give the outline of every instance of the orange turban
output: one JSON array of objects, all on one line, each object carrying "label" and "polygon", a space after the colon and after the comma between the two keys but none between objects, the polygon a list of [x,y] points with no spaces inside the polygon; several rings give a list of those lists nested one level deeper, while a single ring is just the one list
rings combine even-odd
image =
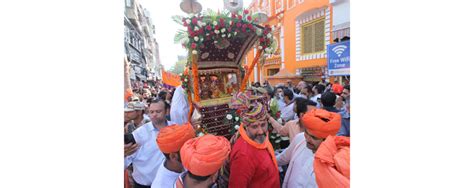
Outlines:
[{"label": "orange turban", "polygon": [[160,149],[163,153],[173,153],[178,152],[185,142],[189,140],[190,139],[195,137],[195,132],[193,128],[190,123],[187,123],[181,126],[179,125],[172,125],[161,129],[156,139],[157,144]]},{"label": "orange turban", "polygon": [[349,188],[350,184],[350,141],[349,137],[339,136],[328,136],[324,142],[322,142],[315,154],[313,167],[316,175],[316,180],[318,187],[323,188],[332,188],[336,187],[345,188]]},{"label": "orange turban", "polygon": [[193,174],[199,176],[208,176],[213,174],[219,170],[228,156],[231,150],[230,142],[224,137],[207,134],[201,137],[191,139],[186,142],[182,147],[180,151],[182,164],[187,169]]},{"label": "orange turban", "polygon": [[304,115],[301,119],[302,122],[305,127],[310,134],[319,138],[325,138],[329,136],[330,135],[337,135],[335,134],[339,131],[341,124],[341,115],[337,113],[329,112],[325,110],[319,109],[312,109],[304,114]]}]

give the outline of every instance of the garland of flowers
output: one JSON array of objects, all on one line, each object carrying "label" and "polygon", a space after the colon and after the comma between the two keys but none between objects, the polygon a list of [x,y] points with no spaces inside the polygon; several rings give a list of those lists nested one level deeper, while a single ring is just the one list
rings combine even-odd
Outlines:
[{"label": "garland of flowers", "polygon": [[190,90],[191,94],[193,90],[192,91],[190,84],[191,76],[189,74],[189,67],[187,66],[185,66],[183,74],[180,74],[181,84],[181,86],[185,91],[187,94]]},{"label": "garland of flowers", "polygon": [[272,44],[274,42],[271,28],[269,25],[265,25],[263,29],[256,27],[257,18],[248,10],[239,11],[238,13],[231,13],[231,17],[228,16],[229,13],[221,13],[213,14],[210,9],[207,14],[213,16],[204,16],[199,14],[186,18],[181,18],[181,24],[187,28],[187,32],[180,31],[175,38],[175,42],[178,41],[193,54],[198,54],[203,47],[204,49],[204,40],[213,40],[215,44],[219,45],[224,39],[229,39],[235,37],[239,37],[239,33],[254,32],[258,35],[257,48],[264,50],[265,53],[273,53]]},{"label": "garland of flowers", "polygon": [[237,111],[235,109],[231,109],[230,113],[227,114],[225,120],[225,124],[229,124],[228,123],[232,126],[229,127],[229,131],[230,135],[234,135],[236,131],[240,128],[240,118],[237,114]]}]

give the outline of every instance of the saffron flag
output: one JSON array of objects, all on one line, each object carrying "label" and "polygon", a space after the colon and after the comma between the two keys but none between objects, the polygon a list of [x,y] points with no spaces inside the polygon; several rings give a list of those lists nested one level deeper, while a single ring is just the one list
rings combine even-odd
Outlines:
[{"label": "saffron flag", "polygon": [[181,85],[181,81],[180,76],[173,73],[162,70],[162,78],[163,84],[165,84],[171,86],[176,87],[180,85]]}]

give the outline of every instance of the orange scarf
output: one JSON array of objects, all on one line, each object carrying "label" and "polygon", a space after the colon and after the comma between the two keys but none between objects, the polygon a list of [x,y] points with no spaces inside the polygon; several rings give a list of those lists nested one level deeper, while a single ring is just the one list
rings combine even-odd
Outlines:
[{"label": "orange scarf", "polygon": [[335,187],[342,188],[350,188],[350,138],[342,136],[328,136],[325,141],[321,143],[314,156],[314,162],[313,166],[316,176],[316,180],[318,187],[323,188],[331,188]]},{"label": "orange scarf", "polygon": [[274,153],[275,153],[271,143],[270,142],[268,138],[268,131],[267,134],[267,138],[266,138],[264,143],[260,144],[250,139],[245,130],[243,124],[241,124],[239,130],[239,132],[243,139],[249,144],[254,147],[258,149],[265,149],[269,152],[277,170],[278,172],[278,167],[276,158]]}]

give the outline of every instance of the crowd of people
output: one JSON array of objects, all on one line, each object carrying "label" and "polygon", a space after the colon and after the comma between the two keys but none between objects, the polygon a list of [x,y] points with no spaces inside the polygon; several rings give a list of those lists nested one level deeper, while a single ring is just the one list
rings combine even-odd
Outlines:
[{"label": "crowd of people", "polygon": [[[210,134],[198,137],[195,130],[200,124],[199,120],[188,121],[188,105],[182,88],[178,87],[173,91],[155,89],[155,94],[139,96],[135,93],[125,91],[124,124],[125,141],[124,153],[125,187],[256,187],[319,187],[324,188],[349,187],[350,125],[350,86],[326,83],[309,83],[302,81],[294,87],[289,83],[272,86],[266,82],[262,85],[257,83],[250,87],[254,95],[263,95],[267,102],[251,102],[248,92],[241,92],[233,94],[231,107],[237,110],[242,122],[230,141],[224,137]],[[280,152],[274,150],[269,140],[269,126],[273,132],[290,138],[289,145]]]}]

